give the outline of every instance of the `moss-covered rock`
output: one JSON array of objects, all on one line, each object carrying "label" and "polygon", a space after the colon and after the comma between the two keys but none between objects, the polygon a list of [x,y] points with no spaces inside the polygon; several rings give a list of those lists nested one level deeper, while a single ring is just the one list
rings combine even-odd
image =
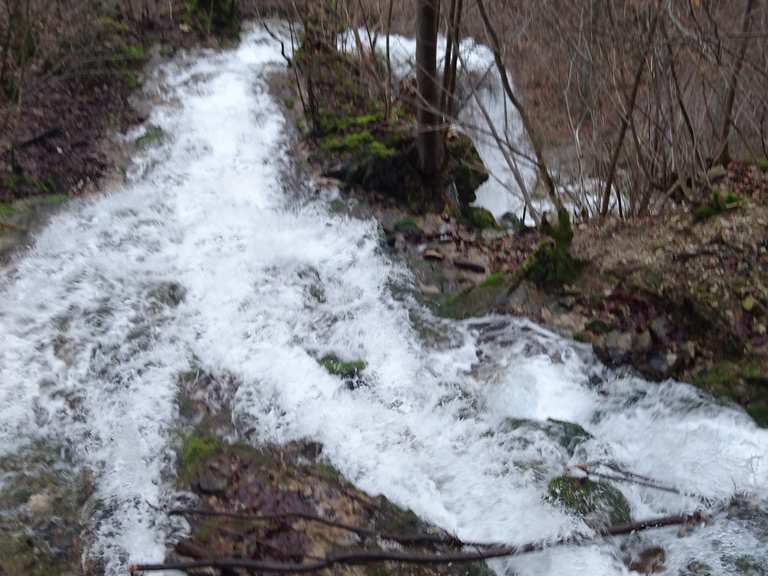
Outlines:
[{"label": "moss-covered rock", "polygon": [[485,282],[475,287],[445,297],[437,308],[438,315],[449,318],[462,319],[484,315],[501,308],[505,302],[511,288],[515,285],[514,280],[506,275],[494,277],[490,282]]},{"label": "moss-covered rock", "polygon": [[179,456],[179,476],[183,479],[188,479],[192,477],[200,471],[202,463],[220,451],[222,446],[220,441],[214,437],[201,435],[196,433],[193,433],[186,436],[183,441]]},{"label": "moss-covered rock", "polygon": [[[448,158],[448,178],[455,186],[461,208],[464,209],[476,200],[476,190],[489,179],[489,174],[475,146],[470,137],[462,133],[450,133],[446,140],[446,150]],[[493,219],[493,225],[497,224]]]},{"label": "moss-covered rock", "polygon": [[142,150],[159,145],[165,137],[165,133],[162,128],[154,125],[149,125],[141,136],[136,139],[136,147]]},{"label": "moss-covered rock", "polygon": [[736,558],[733,563],[738,573],[742,576],[768,576],[768,565],[760,561],[755,557],[747,555],[743,555]]},{"label": "moss-covered rock", "polygon": [[490,211],[484,208],[471,206],[464,209],[463,212],[465,222],[472,228],[478,230],[482,230],[492,228],[498,228],[498,225],[494,217]]},{"label": "moss-covered rock", "polygon": [[92,492],[92,476],[86,471],[78,471],[71,462],[61,458],[65,451],[61,445],[40,441],[15,454],[0,457],[0,555],[0,574],[14,575],[49,576],[78,573],[81,553],[81,509]]},{"label": "moss-covered rock", "polygon": [[523,430],[530,430],[542,432],[559,444],[567,451],[569,455],[572,455],[578,446],[593,437],[583,427],[575,423],[553,419],[548,419],[544,421],[540,421],[525,419],[510,418],[505,420],[502,426],[502,430],[514,431]]},{"label": "moss-covered rock", "polygon": [[557,220],[555,224],[546,219],[542,224],[542,231],[551,238],[552,242],[543,244],[537,252],[535,260],[531,261],[527,276],[539,285],[549,289],[572,283],[577,279],[584,267],[583,263],[574,258],[570,253],[570,249],[573,238],[573,231],[569,215],[565,209],[560,209],[557,213]]},{"label": "moss-covered rock", "polygon": [[321,358],[320,363],[330,374],[338,376],[345,379],[358,377],[366,367],[366,362],[362,360],[344,361],[335,355],[331,354]]},{"label": "moss-covered rock", "polygon": [[548,499],[553,502],[558,502],[571,512],[580,516],[589,524],[595,527],[627,523],[631,521],[631,510],[628,502],[621,492],[606,482],[595,482],[588,479],[574,478],[566,476],[562,476],[552,479],[548,486]]},{"label": "moss-covered rock", "polygon": [[724,360],[697,374],[692,380],[693,384],[719,397],[729,398],[742,405],[759,426],[768,428],[768,376],[763,369],[760,361],[747,357],[733,360]]}]

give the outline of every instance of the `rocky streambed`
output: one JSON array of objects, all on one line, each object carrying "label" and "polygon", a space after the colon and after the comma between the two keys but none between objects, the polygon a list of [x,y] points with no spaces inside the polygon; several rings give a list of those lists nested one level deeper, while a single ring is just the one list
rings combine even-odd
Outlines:
[{"label": "rocky streambed", "polygon": [[[267,33],[251,30],[236,49],[190,55],[158,68],[151,79],[159,101],[147,123],[164,134],[139,154],[128,181],[93,199],[66,207],[36,236],[34,248],[14,259],[0,283],[0,565],[7,574],[125,574],[130,565],[222,553],[283,561],[362,544],[388,548],[393,542],[365,542],[359,534],[303,522],[249,522],[191,513],[190,509],[260,515],[307,511],[376,532],[449,534],[465,540],[518,544],[592,533],[596,520],[613,522],[701,510],[711,516],[710,524],[563,547],[490,564],[496,573],[544,574],[624,574],[630,569],[678,574],[748,574],[766,570],[767,435],[744,410],[675,380],[657,384],[600,363],[590,345],[560,336],[524,319],[491,314],[475,319],[441,318],[427,302],[441,285],[391,252],[392,244],[419,255],[434,276],[437,262],[464,260],[467,266],[452,266],[488,292],[508,281],[471,258],[414,239],[432,224],[439,234],[468,234],[444,221],[400,223],[349,216],[357,208],[331,184],[311,181],[296,169],[289,126],[268,82],[282,64],[279,47]],[[500,230],[481,232],[485,242],[511,242]],[[537,243],[534,237],[508,260],[525,259]],[[586,468],[593,477],[576,481],[564,475]],[[471,289],[458,274],[444,285]],[[481,574],[489,567],[475,566],[460,569]],[[369,572],[402,570],[388,564]],[[626,480],[652,479],[654,486]]]}]

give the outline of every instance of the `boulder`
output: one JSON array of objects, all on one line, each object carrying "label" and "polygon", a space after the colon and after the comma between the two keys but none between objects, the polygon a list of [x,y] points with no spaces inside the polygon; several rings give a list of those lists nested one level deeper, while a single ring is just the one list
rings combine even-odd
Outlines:
[{"label": "boulder", "polygon": [[580,516],[591,526],[595,528],[627,523],[631,521],[631,510],[628,502],[621,492],[610,484],[603,482],[595,482],[585,478],[575,478],[567,476],[561,476],[551,480],[548,486],[548,500],[559,503],[569,511]]}]

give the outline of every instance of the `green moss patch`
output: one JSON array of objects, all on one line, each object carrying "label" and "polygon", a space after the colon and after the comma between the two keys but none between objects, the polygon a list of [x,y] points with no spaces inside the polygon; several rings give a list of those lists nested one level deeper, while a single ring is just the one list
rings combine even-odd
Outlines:
[{"label": "green moss patch", "polygon": [[491,274],[483,280],[479,287],[487,288],[491,288],[500,286],[504,284],[506,279],[506,275],[502,272],[497,272]]},{"label": "green moss patch", "polygon": [[[471,138],[464,134],[454,134],[446,140],[446,149],[448,157],[448,179],[455,184],[459,202],[462,208],[465,209],[476,200],[476,190],[489,179],[489,174]],[[476,226],[482,228],[489,226]],[[496,225],[495,219],[492,226]]]},{"label": "green moss patch", "polygon": [[403,234],[407,236],[410,235],[418,235],[422,234],[422,230],[415,219],[410,217],[401,219],[394,224],[393,229],[395,232]]},{"label": "green moss patch", "polygon": [[694,212],[694,218],[698,223],[718,216],[741,207],[745,203],[745,198],[732,193],[723,194],[719,192],[715,191],[712,195],[708,202],[703,205],[698,207]]},{"label": "green moss patch", "polygon": [[547,497],[550,501],[560,503],[569,511],[580,516],[593,526],[625,524],[631,521],[631,510],[628,502],[620,491],[607,483],[561,476],[549,481]]},{"label": "green moss patch", "polygon": [[195,434],[190,434],[184,438],[180,453],[179,470],[179,477],[187,481],[198,472],[204,462],[212,457],[223,448],[220,441],[214,437]]},{"label": "green moss patch", "polygon": [[497,228],[499,227],[492,213],[486,209],[479,207],[468,207],[463,212],[464,218],[467,224],[471,227],[478,230]]},{"label": "green moss patch", "polygon": [[0,202],[0,217],[7,217],[12,215],[16,212],[16,208],[12,203],[4,202]]},{"label": "green moss patch", "polygon": [[694,376],[692,383],[697,386],[716,396],[728,398],[744,406],[748,414],[762,427],[768,427],[768,388],[765,384],[768,380],[768,375],[758,360],[753,358],[742,358],[723,361]]},{"label": "green moss patch", "polygon": [[143,135],[136,139],[136,146],[140,149],[145,149],[160,144],[165,136],[163,129],[157,126],[149,125]]},{"label": "green moss patch", "polygon": [[365,361],[361,360],[349,361],[343,361],[335,355],[329,354],[320,359],[319,363],[331,374],[346,379],[356,379],[365,370],[367,365]]}]

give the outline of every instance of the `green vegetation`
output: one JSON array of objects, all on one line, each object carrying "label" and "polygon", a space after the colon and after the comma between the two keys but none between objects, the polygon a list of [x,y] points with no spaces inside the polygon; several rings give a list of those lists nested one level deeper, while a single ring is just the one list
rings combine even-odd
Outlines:
[{"label": "green vegetation", "polygon": [[320,359],[319,363],[331,374],[346,379],[350,379],[357,378],[365,369],[367,365],[365,361],[359,360],[346,362],[341,360],[336,355],[330,354]]},{"label": "green vegetation", "polygon": [[126,82],[127,87],[132,90],[138,89],[142,86],[142,82],[139,75],[135,72],[130,70],[124,73],[124,77]]},{"label": "green vegetation", "polygon": [[139,44],[132,44],[123,47],[122,52],[122,56],[125,61],[131,64],[140,64],[144,62],[146,58],[146,53],[144,47]]},{"label": "green vegetation", "polygon": [[486,277],[480,285],[480,287],[488,288],[491,287],[496,287],[501,285],[505,282],[506,276],[503,272],[496,272]]},{"label": "green vegetation", "polygon": [[16,208],[12,203],[4,202],[0,202],[0,217],[7,217],[12,215],[16,212]]},{"label": "green vegetation", "polygon": [[542,229],[553,241],[541,244],[528,264],[526,275],[539,285],[550,289],[574,282],[583,270],[584,264],[571,256],[570,248],[573,237],[573,231],[568,212],[564,209],[559,209],[557,216],[557,225],[553,225],[546,220],[542,225]]},{"label": "green vegetation", "polygon": [[740,574],[743,576],[768,576],[768,569],[764,566],[754,557],[745,555],[737,558],[735,562],[735,566]]},{"label": "green vegetation", "polygon": [[465,222],[471,227],[479,230],[500,228],[499,227],[492,213],[486,209],[479,207],[467,207],[464,211]]},{"label": "green vegetation", "polygon": [[145,133],[136,140],[136,144],[139,149],[145,149],[161,142],[164,137],[164,131],[159,127],[152,125],[146,128]]},{"label": "green vegetation", "polygon": [[335,152],[344,151],[355,152],[360,150],[364,147],[371,144],[374,140],[373,136],[368,130],[358,132],[354,132],[339,136],[331,136],[324,139],[321,143],[321,147],[326,150]]},{"label": "green vegetation", "polygon": [[221,441],[213,437],[194,434],[190,434],[184,438],[180,454],[179,475],[181,478],[188,479],[198,471],[202,463],[218,452],[222,447]]},{"label": "green vegetation", "polygon": [[768,380],[768,375],[762,368],[758,360],[747,358],[743,358],[735,360],[727,360],[716,364],[709,369],[695,376],[692,381],[693,384],[717,396],[731,399],[745,406],[747,412],[759,426],[768,427]]},{"label": "green vegetation", "polygon": [[368,147],[368,151],[373,155],[379,158],[386,159],[392,158],[398,155],[398,151],[378,141],[373,141]]},{"label": "green vegetation", "polygon": [[[455,184],[459,202],[462,210],[466,211],[470,204],[476,200],[476,190],[489,179],[489,174],[471,138],[464,134],[457,134],[446,140],[446,148],[449,160],[448,175],[448,180]],[[491,225],[487,224],[475,227],[482,229]],[[497,226],[494,218],[492,226]]]},{"label": "green vegetation", "polygon": [[187,24],[192,24],[201,34],[234,35],[239,31],[240,23],[235,0],[187,0],[186,12],[183,17]]},{"label": "green vegetation", "polygon": [[410,217],[399,220],[395,223],[393,228],[395,232],[400,233],[405,235],[414,234],[421,234],[422,231],[415,219]]},{"label": "green vegetation", "polygon": [[[50,205],[61,205],[69,200],[69,196],[65,194],[57,193],[53,193],[40,197],[40,201],[45,204]],[[45,189],[52,189],[52,184],[51,186]]]},{"label": "green vegetation", "polygon": [[594,482],[590,480],[562,476],[552,479],[548,486],[548,500],[562,504],[568,510],[589,520],[594,520],[601,524],[615,525],[630,522],[631,518],[630,506],[621,492],[609,484],[602,482]]},{"label": "green vegetation", "polygon": [[694,217],[697,222],[701,222],[720,215],[728,211],[734,210],[742,206],[745,200],[741,196],[731,193],[724,195],[715,190],[707,203],[697,208],[694,212]]}]

